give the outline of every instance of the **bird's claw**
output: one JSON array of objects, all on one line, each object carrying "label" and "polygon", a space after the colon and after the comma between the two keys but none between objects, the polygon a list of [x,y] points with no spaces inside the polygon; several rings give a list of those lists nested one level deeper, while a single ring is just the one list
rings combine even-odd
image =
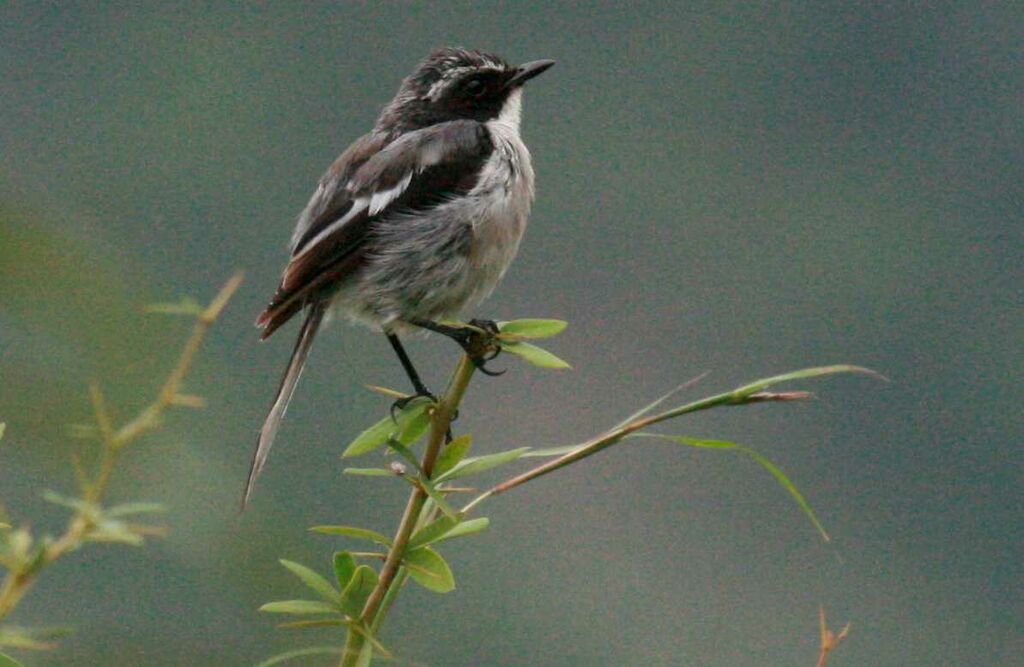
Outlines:
[{"label": "bird's claw", "polygon": [[398,399],[393,402],[390,408],[390,415],[393,422],[397,423],[397,413],[403,410],[412,402],[418,398],[424,397],[436,403],[438,399],[434,394],[426,390],[424,390]]},{"label": "bird's claw", "polygon": [[[478,370],[487,376],[496,377],[504,374],[507,370],[494,371],[487,368],[486,364],[499,356],[502,349],[495,339],[500,330],[496,322],[492,320],[474,318],[468,323],[476,330],[470,329],[466,338],[466,344],[464,348]],[[478,331],[483,331],[482,337]]]}]

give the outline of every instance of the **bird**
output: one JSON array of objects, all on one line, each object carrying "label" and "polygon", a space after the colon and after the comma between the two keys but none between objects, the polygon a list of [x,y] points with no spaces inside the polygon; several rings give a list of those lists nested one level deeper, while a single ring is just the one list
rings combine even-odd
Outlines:
[{"label": "bird", "polygon": [[[300,313],[302,322],[292,354],[259,434],[241,505],[247,505],[296,387],[317,332],[328,319],[341,316],[384,332],[418,395],[430,396],[398,336],[424,329],[448,336],[467,349],[471,329],[443,323],[488,297],[516,255],[534,197],[534,175],[529,152],[520,135],[523,85],[554,65],[554,60],[537,60],[514,66],[492,53],[458,47],[437,48],[403,80],[395,97],[382,109],[371,131],[353,142],[326,171],[305,208],[300,212],[290,243],[290,257],[271,301],[255,321],[264,340]],[[470,324],[495,332],[493,321],[473,319]],[[488,373],[482,358],[473,358],[478,368]]]}]

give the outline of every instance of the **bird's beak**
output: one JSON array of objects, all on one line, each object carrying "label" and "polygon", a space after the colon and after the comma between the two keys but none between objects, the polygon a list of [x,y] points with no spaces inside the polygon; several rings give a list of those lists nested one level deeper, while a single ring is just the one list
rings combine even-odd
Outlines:
[{"label": "bird's beak", "polygon": [[520,86],[530,79],[534,78],[548,69],[555,64],[555,60],[545,60],[547,59],[529,62],[521,65],[516,69],[514,76],[506,83],[506,88],[512,88]]}]

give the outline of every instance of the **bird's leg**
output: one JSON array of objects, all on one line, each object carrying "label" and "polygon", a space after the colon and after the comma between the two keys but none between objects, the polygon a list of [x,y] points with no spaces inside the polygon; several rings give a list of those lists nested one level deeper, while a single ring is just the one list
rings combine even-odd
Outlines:
[{"label": "bird's leg", "polygon": [[437,397],[431,393],[422,381],[397,335],[389,331],[385,331],[385,335],[399,359],[414,388],[415,393],[410,396],[396,400],[392,406],[392,417],[395,411],[402,409],[417,397],[424,396],[436,401]]},{"label": "bird's leg", "polygon": [[500,351],[500,347],[495,343],[495,336],[498,332],[497,324],[492,321],[475,319],[471,321],[469,327],[458,327],[442,324],[428,320],[416,318],[407,321],[411,324],[445,336],[455,341],[466,353],[480,372],[490,376],[502,375],[505,371],[493,371],[485,367],[486,363],[495,358]]},{"label": "bird's leg", "polygon": [[[408,355],[396,334],[385,331],[386,336],[399,359],[414,388],[415,394],[395,401],[391,407],[391,416],[395,421],[395,411],[403,409],[414,399],[423,396],[437,402],[437,397],[429,391],[419,376]],[[450,426],[446,433],[446,443],[451,442],[453,438]],[[453,422],[457,417],[457,412],[452,417]]]}]

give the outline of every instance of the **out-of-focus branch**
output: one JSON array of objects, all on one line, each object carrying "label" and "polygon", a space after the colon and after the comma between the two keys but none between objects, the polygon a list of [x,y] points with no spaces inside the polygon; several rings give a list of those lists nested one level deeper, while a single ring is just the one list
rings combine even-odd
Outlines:
[{"label": "out-of-focus branch", "polygon": [[828,629],[824,608],[820,607],[819,611],[820,627],[820,650],[818,659],[816,663],[816,667],[826,667],[828,656],[849,634],[851,626],[848,622],[838,634]]},{"label": "out-of-focus branch", "polygon": [[[90,394],[97,430],[102,447],[96,473],[90,478],[77,455],[73,460],[75,474],[82,492],[82,502],[78,504],[63,533],[56,539],[39,549],[19,567],[11,568],[0,585],[0,623],[10,614],[33,585],[43,569],[68,553],[80,547],[96,526],[99,505],[106,492],[122,451],[161,424],[164,413],[173,405],[202,405],[197,397],[180,393],[181,386],[209,329],[219,316],[242,282],[243,273],[233,275],[207,307],[197,313],[195,325],[173,369],[161,387],[154,401],[120,427],[115,427],[107,410],[103,394],[98,384],[90,385]],[[137,526],[137,534],[152,534],[152,527]],[[23,540],[31,540],[26,531]]]}]

